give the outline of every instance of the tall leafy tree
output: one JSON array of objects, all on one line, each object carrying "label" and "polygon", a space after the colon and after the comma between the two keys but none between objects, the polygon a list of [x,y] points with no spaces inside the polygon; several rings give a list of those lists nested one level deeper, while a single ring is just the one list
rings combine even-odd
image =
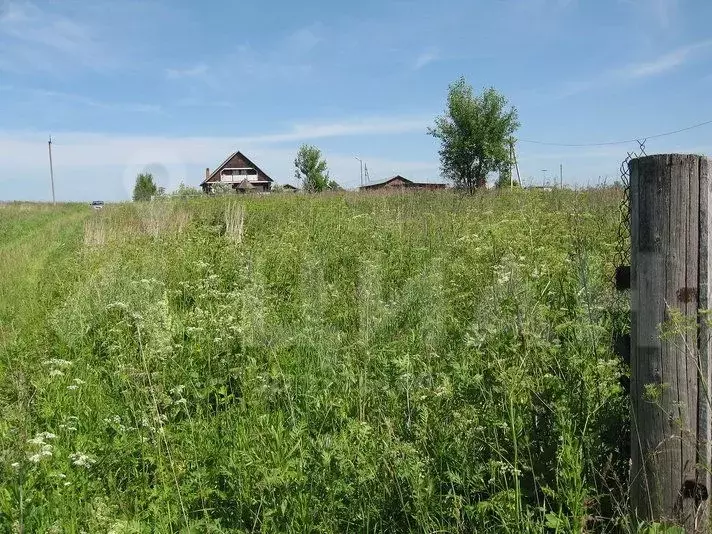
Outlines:
[{"label": "tall leafy tree", "polygon": [[428,133],[441,141],[441,147],[439,151],[442,173],[457,185],[471,193],[477,188],[486,186],[488,173],[505,168],[510,162],[510,144],[519,125],[517,111],[515,107],[508,108],[508,100],[493,88],[485,89],[482,94],[475,95],[472,88],[463,77],[450,85],[445,113],[436,118],[434,127],[428,129]]},{"label": "tall leafy tree", "polygon": [[133,193],[133,201],[147,201],[160,192],[155,182],[152,174],[148,173],[142,173],[137,176]]},{"label": "tall leafy tree", "polygon": [[306,144],[301,146],[294,161],[295,169],[295,177],[302,182],[304,190],[308,192],[321,192],[329,188],[331,182],[330,180],[326,162],[322,157],[321,151],[316,147]]}]

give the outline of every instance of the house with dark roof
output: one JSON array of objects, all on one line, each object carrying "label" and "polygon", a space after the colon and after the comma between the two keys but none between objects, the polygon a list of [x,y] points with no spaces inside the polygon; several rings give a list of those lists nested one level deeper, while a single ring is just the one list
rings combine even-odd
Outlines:
[{"label": "house with dark roof", "polygon": [[271,190],[273,180],[255,164],[241,152],[237,151],[230,156],[212,172],[207,167],[205,173],[205,178],[200,185],[204,192],[209,193],[215,184],[224,184],[229,185],[238,192],[267,192]]},{"label": "house with dark roof", "polygon": [[364,185],[359,188],[360,191],[391,190],[411,189],[434,190],[439,190],[447,188],[445,183],[436,183],[414,182],[400,175],[396,175],[384,181],[376,183]]}]

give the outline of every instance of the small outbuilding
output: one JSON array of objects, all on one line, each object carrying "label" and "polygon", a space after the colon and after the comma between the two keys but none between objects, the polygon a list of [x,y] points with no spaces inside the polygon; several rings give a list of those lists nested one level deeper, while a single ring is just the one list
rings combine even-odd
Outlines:
[{"label": "small outbuilding", "polygon": [[400,175],[396,175],[382,182],[375,183],[362,186],[358,189],[361,191],[389,190],[408,189],[435,190],[441,190],[446,188],[446,184],[442,183],[437,183],[415,182],[408,179]]}]

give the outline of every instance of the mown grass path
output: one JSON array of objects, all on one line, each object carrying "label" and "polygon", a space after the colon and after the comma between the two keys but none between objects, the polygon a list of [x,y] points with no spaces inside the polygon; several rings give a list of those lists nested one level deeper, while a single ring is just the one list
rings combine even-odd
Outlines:
[{"label": "mown grass path", "polygon": [[65,205],[54,208],[50,206],[24,205],[15,206],[11,205],[0,209],[0,349],[7,346],[21,333],[26,336],[29,330],[36,331],[41,330],[44,319],[53,299],[58,298],[65,286],[66,264],[81,246],[83,235],[83,222],[91,213],[85,206]]}]

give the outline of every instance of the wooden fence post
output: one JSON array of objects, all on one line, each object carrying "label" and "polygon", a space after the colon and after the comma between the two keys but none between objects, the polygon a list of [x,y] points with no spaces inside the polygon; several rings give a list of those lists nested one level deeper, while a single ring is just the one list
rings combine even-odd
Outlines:
[{"label": "wooden fence post", "polygon": [[[684,526],[686,532],[708,532],[712,461],[709,389],[711,382],[710,368],[709,317],[698,312],[710,308],[710,200],[709,162],[706,157],[673,154],[648,156],[632,160],[629,165],[631,194],[631,450],[630,494],[633,517],[637,519]],[[677,324],[661,337],[661,323]]]}]

